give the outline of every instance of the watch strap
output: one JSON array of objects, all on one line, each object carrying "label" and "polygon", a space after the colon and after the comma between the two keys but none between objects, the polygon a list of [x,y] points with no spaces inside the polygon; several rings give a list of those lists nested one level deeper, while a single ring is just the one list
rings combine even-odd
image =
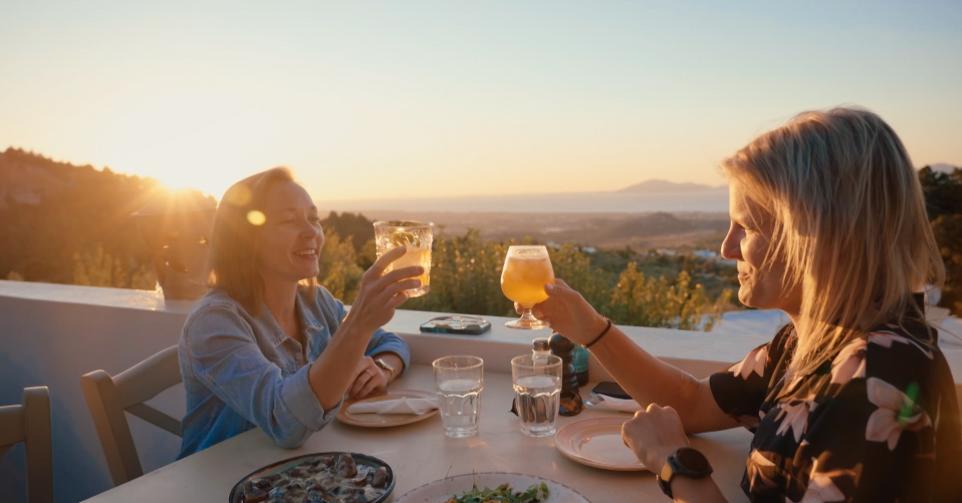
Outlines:
[{"label": "watch strap", "polygon": [[[673,498],[673,493],[671,489],[671,482],[677,476],[681,476],[696,479],[704,478],[710,476],[713,470],[710,464],[703,454],[695,449],[690,447],[684,447],[678,449],[668,457],[660,472],[656,477],[659,487],[669,498]],[[683,462],[683,459],[695,460],[690,465]]]},{"label": "watch strap", "polygon": [[378,358],[374,358],[374,363],[380,368],[388,372],[389,378],[393,379],[396,375],[398,373],[398,369],[388,363],[381,357],[376,357]]}]

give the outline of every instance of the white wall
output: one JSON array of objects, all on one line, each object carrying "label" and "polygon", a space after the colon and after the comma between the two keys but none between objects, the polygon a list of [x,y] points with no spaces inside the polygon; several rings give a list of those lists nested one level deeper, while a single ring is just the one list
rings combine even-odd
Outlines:
[{"label": "white wall", "polygon": [[[0,293],[0,403],[20,403],[22,387],[48,385],[51,394],[55,501],[77,501],[112,487],[93,424],[83,398],[79,378],[83,373],[100,368],[113,374],[176,342],[184,317],[182,313],[89,305],[78,303],[43,301],[5,296]],[[174,459],[179,445],[178,439],[131,417],[131,424],[146,470],[152,470]],[[4,458],[0,467],[4,475],[0,480],[0,499],[17,494],[11,501],[23,500],[22,464],[12,467],[15,458]],[[157,402],[160,407],[179,416],[183,414],[183,389],[165,393]],[[81,291],[76,300],[83,302]]]}]

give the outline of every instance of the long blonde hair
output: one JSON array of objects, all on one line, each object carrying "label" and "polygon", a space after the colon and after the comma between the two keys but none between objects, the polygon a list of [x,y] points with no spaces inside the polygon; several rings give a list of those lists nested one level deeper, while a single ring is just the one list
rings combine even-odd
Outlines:
[{"label": "long blonde hair", "polygon": [[872,112],[850,108],[837,108],[826,111],[804,112],[780,127],[761,135],[723,163],[723,170],[734,183],[740,183],[758,211],[764,211],[775,222],[766,264],[784,263],[786,272],[782,284],[788,288],[801,288],[802,298],[796,331],[798,338],[790,369],[799,376],[813,371],[849,341],[886,322],[899,322],[905,314],[919,318],[923,316],[913,304],[910,295],[928,284],[942,285],[945,269],[927,217],[922,190],[915,171],[902,142],[888,124]]},{"label": "long blonde hair", "polygon": [[[210,246],[210,283],[212,287],[220,289],[236,300],[251,314],[258,315],[263,299],[264,285],[258,262],[258,253],[263,240],[259,239],[260,230],[267,218],[264,213],[265,199],[271,187],[280,182],[296,182],[289,168],[277,167],[253,175],[234,184],[225,192],[215,213]],[[317,285],[316,277],[300,282],[306,286],[313,287]]]}]

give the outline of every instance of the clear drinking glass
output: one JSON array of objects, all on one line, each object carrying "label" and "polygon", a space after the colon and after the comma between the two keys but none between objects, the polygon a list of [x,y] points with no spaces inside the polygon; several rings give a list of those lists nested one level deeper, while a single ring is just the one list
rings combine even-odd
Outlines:
[{"label": "clear drinking glass", "polygon": [[511,361],[513,388],[516,394],[516,409],[521,422],[522,433],[534,437],[553,436],[556,432],[555,424],[560,404],[562,372],[562,359],[555,355],[540,356],[541,361],[536,363],[531,354],[514,357]]},{"label": "clear drinking glass", "polygon": [[548,328],[548,324],[534,317],[531,310],[534,305],[546,300],[548,296],[543,289],[546,284],[553,284],[555,279],[549,256],[545,246],[510,246],[506,255],[501,278],[502,291],[507,298],[519,304],[522,308],[521,318],[505,323],[508,328],[531,329]]},{"label": "clear drinking glass", "polygon": [[433,240],[433,224],[408,221],[374,221],[376,252],[378,258],[392,249],[399,247],[406,247],[406,253],[387,267],[384,272],[388,273],[396,269],[412,266],[420,266],[424,268],[424,273],[417,278],[422,282],[419,288],[404,291],[408,297],[419,297],[428,293],[430,289],[431,252]]},{"label": "clear drinking glass", "polygon": [[440,412],[445,435],[452,438],[462,438],[474,436],[478,433],[478,424],[480,409],[480,395],[483,388],[483,359],[475,356],[444,356],[433,361],[433,366],[436,383],[438,388]]}]

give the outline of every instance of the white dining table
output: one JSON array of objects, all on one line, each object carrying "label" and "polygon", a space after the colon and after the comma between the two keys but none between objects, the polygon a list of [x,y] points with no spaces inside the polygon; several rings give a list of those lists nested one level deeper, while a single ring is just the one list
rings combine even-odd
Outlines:
[{"label": "white dining table", "polygon": [[[335,421],[310,437],[302,447],[293,450],[278,448],[263,432],[256,428],[86,500],[94,503],[133,502],[209,502],[226,501],[233,486],[251,472],[283,459],[312,452],[343,451],[367,454],[381,459],[391,466],[395,475],[394,500],[418,486],[453,475],[494,471],[521,473],[551,479],[574,489],[595,503],[618,502],[666,501],[651,472],[615,472],[585,466],[569,459],[556,449],[553,438],[531,438],[520,434],[518,418],[509,411],[513,395],[510,373],[485,372],[478,436],[454,440],[443,436],[440,416],[404,426],[380,429],[349,426]],[[739,487],[751,438],[750,432],[740,428],[692,436],[691,443],[708,457],[715,470],[713,477],[729,501],[743,501],[747,499]],[[392,387],[425,390],[434,390],[433,370],[427,365],[413,365]],[[575,417],[558,417],[558,427],[570,422],[603,415],[631,418],[625,413],[587,409]],[[585,397],[591,387],[584,387],[581,394]]]}]

